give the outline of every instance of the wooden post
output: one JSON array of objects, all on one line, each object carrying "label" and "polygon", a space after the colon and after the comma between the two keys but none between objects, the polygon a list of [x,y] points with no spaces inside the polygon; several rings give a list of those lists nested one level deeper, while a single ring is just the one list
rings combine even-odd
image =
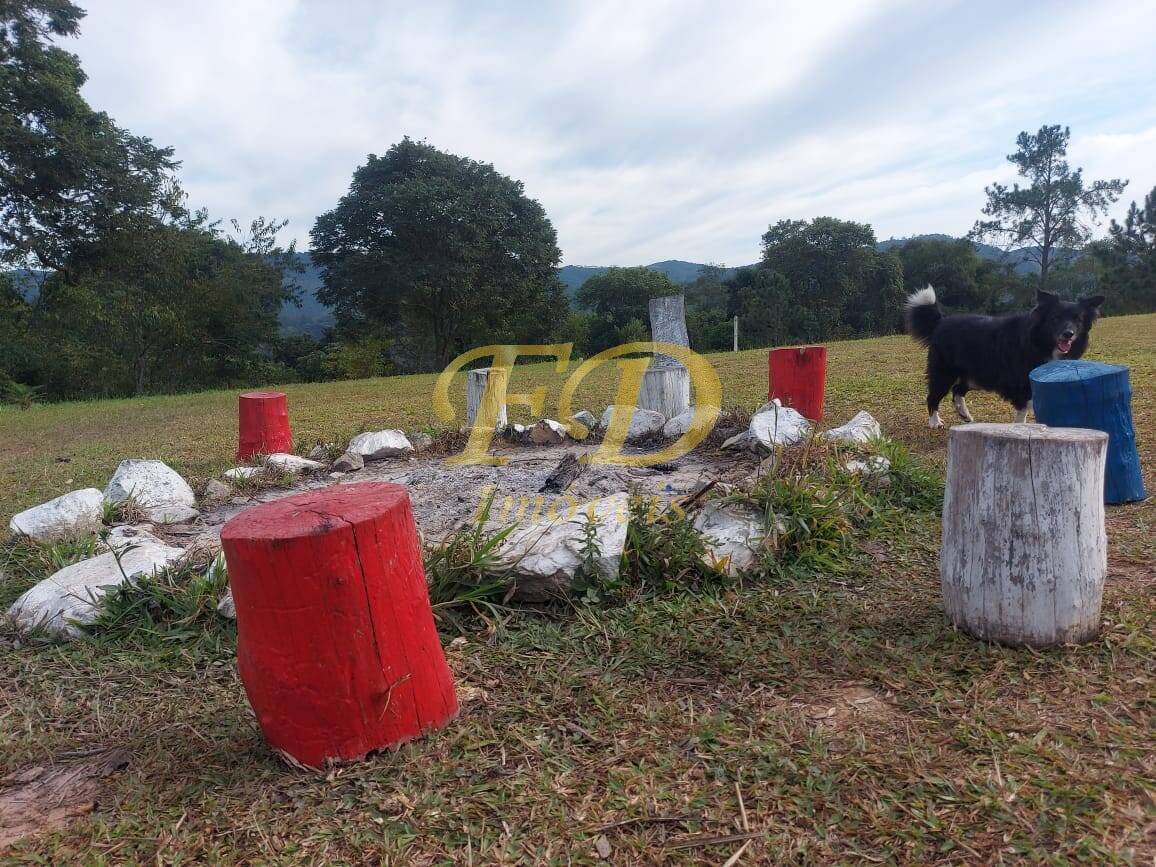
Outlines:
[{"label": "wooden post", "polygon": [[[468,371],[467,378],[467,423],[470,428],[474,426],[478,415],[478,411],[485,395],[487,386],[490,380],[491,368],[479,368]],[[496,428],[504,428],[507,424],[507,417],[506,406],[503,402],[498,408],[496,416]]]},{"label": "wooden post", "polygon": [[1088,428],[1104,431],[1109,437],[1104,493],[1105,502],[1111,504],[1143,500],[1145,493],[1131,410],[1132,391],[1128,367],[1081,360],[1057,360],[1035,368],[1030,375],[1033,411],[1037,422],[1053,426]]},{"label": "wooden post", "polygon": [[392,747],[446,725],[458,711],[451,677],[432,618],[416,529],[406,488],[391,483],[360,483],[306,492],[248,509],[224,524],[221,536],[236,613],[238,670],[259,724],[270,744],[307,766],[320,767],[329,760],[355,760],[376,749]]},{"label": "wooden post", "polygon": [[644,375],[638,403],[639,408],[657,411],[668,420],[682,414],[690,407],[690,379],[688,370],[680,365],[676,367],[654,366],[647,370]]},{"label": "wooden post", "polygon": [[293,439],[287,412],[287,398],[284,393],[262,392],[240,393],[238,401],[239,435],[236,460],[243,463],[256,454],[292,453]]},{"label": "wooden post", "polygon": [[781,404],[795,409],[806,418],[815,421],[822,421],[825,380],[826,349],[822,346],[805,346],[770,350],[769,356],[769,383],[768,400],[779,398]]},{"label": "wooden post", "polygon": [[1044,647],[1089,641],[1098,634],[1107,549],[1102,495],[1107,435],[1097,431],[1030,424],[968,424],[950,429],[940,568],[945,610],[949,621],[977,637],[1014,646]]},{"label": "wooden post", "polygon": [[739,352],[739,328],[738,315],[736,314],[733,319],[733,352]]}]

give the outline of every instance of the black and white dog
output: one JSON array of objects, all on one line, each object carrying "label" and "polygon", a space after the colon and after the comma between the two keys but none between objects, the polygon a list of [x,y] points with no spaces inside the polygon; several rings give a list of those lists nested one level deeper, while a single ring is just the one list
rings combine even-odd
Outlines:
[{"label": "black and white dog", "polygon": [[1038,291],[1036,307],[1029,312],[995,317],[972,314],[943,315],[931,285],[908,296],[904,318],[906,330],[913,338],[928,348],[927,371],[929,424],[932,429],[944,426],[937,408],[950,389],[956,411],[964,422],[973,422],[964,398],[971,388],[996,392],[1016,408],[1016,422],[1024,422],[1031,404],[1029,374],[1035,367],[1054,359],[1079,359],[1087,349],[1090,330],[1098,315],[1104,296],[1087,297],[1072,304],[1047,291]]}]

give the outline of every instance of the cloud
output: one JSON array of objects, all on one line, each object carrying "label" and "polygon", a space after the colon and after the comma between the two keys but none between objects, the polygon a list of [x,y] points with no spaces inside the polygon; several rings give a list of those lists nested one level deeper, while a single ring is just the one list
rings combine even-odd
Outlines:
[{"label": "cloud", "polygon": [[936,231],[964,233],[980,211],[985,183],[1008,177],[1007,155],[1019,130],[1059,121],[1073,126],[1072,161],[1093,177],[1130,177],[1129,198],[1139,198],[1156,183],[1156,65],[1146,35],[1156,30],[1153,4],[922,4],[909,0],[709,4],[686,2],[547,4],[393,3],[202,0],[194,6],[127,0],[104,0],[90,9],[75,49],[90,76],[87,97],[127,127],[176,148],[190,200],[220,217],[284,216],[303,247],[315,217],[336,204],[357,165],[407,135],[489,163],[523,182],[554,220],[566,262],[631,265],[669,258],[742,264],[758,257],[758,237],[773,220],[826,214],[869,221],[881,237]]}]

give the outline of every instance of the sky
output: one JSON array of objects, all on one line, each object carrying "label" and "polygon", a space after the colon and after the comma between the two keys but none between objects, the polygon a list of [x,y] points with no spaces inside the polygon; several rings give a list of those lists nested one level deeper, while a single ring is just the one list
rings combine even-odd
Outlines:
[{"label": "sky", "polygon": [[1156,186],[1156,2],[928,2],[921,0],[646,2],[379,2],[364,0],[78,0],[89,9],[78,39],[65,40],[90,77],[84,95],[124,127],[175,148],[190,205],[227,220],[269,216],[290,220],[282,237],[307,250],[314,219],[337,204],[358,165],[406,136],[485,162],[522,183],[553,220],[566,265],[635,265],[670,259],[738,265],[758,260],[761,235],[773,221],[826,215],[871,223],[880,239],[934,232],[963,235],[980,215],[986,185],[1015,175],[1006,158],[1019,132],[1057,123],[1072,127],[1069,160],[1090,178],[1120,177],[1131,181],[1114,216]]}]

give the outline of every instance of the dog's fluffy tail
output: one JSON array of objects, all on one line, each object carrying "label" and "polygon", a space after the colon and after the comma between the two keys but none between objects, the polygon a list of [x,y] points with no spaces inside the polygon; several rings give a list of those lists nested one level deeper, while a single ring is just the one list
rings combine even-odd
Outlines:
[{"label": "dog's fluffy tail", "polygon": [[943,316],[942,311],[938,305],[934,289],[930,285],[913,293],[907,298],[904,313],[904,323],[906,332],[921,344],[927,345]]}]

